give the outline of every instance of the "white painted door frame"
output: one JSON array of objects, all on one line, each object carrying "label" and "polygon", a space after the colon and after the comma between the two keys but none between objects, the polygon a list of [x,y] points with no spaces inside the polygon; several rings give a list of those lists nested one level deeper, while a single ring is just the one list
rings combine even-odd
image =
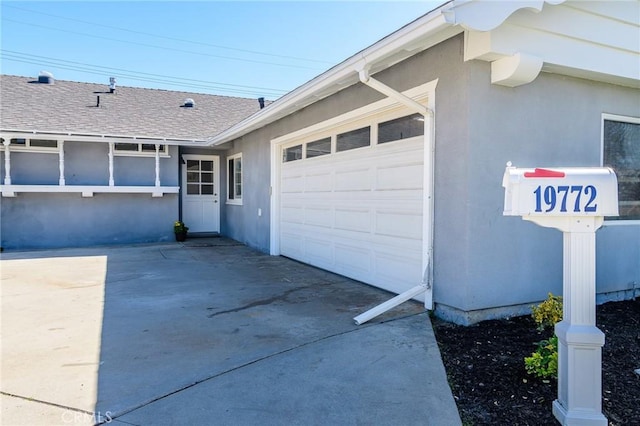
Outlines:
[{"label": "white painted door frame", "polygon": [[[220,175],[220,157],[216,155],[182,154],[185,163],[181,165],[181,175],[182,179],[181,196],[181,211],[183,220],[190,229],[190,232],[216,233],[220,231],[220,192],[221,188]],[[209,161],[213,162],[212,179],[213,188],[211,194],[206,193],[209,191],[209,181],[201,175],[210,174],[205,170],[197,170],[202,180],[199,184],[199,192],[206,192],[198,195],[189,194],[187,175],[188,171],[187,168],[189,160],[204,161]],[[198,211],[188,211],[189,207],[198,209]]]}]

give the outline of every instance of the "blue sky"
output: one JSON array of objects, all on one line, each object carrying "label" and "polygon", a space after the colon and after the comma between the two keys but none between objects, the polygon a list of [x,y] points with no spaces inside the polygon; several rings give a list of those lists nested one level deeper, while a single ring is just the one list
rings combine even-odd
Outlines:
[{"label": "blue sky", "polygon": [[169,2],[165,1],[111,2],[77,1],[59,2],[1,1],[1,73],[36,77],[41,70],[52,72],[56,79],[109,84],[109,76],[116,76],[119,85],[249,97],[277,98],[438,6],[442,1],[358,1],[354,2],[282,1]]}]

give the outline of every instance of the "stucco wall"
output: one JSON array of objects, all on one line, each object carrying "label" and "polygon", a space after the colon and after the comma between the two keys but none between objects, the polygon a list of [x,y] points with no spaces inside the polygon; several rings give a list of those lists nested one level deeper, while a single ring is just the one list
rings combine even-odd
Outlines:
[{"label": "stucco wall", "polygon": [[[2,247],[6,249],[21,249],[82,246],[105,244],[166,241],[173,239],[172,223],[178,218],[178,194],[172,194],[159,198],[154,198],[149,194],[113,194],[95,193],[93,197],[84,198],[78,193],[20,193],[14,198],[1,198],[1,215],[0,234]],[[65,177],[67,185],[108,185],[108,145],[99,143],[66,142],[64,146],[65,152]],[[58,154],[36,154],[24,152],[11,152],[11,172],[13,184],[42,184],[57,185],[59,177]],[[155,182],[155,158],[118,157],[114,157],[114,177],[116,185],[130,185],[153,186]],[[178,186],[178,164],[177,147],[170,147],[170,158],[162,158],[160,162],[160,178],[162,186]],[[2,176],[4,176],[4,152],[2,154]]]},{"label": "stucco wall", "polygon": [[[466,312],[491,308],[512,306],[514,311],[525,309],[532,303],[544,299],[548,292],[562,294],[562,233],[556,230],[543,228],[515,217],[502,217],[504,191],[500,183],[507,160],[520,167],[551,166],[600,166],[602,112],[640,117],[640,91],[591,81],[543,73],[531,84],[515,88],[490,85],[490,64],[474,60],[465,66],[470,70],[468,118],[468,158],[460,167],[466,169],[467,179],[459,183],[467,187],[462,209],[466,211],[462,226],[467,229],[467,242],[451,242],[468,262],[462,283],[466,290],[453,301],[451,288],[459,286],[445,279],[436,283],[436,300]],[[597,233],[597,292],[605,299],[604,293],[624,291],[640,285],[640,224],[631,224],[611,226],[607,225]],[[436,265],[442,277],[461,273],[454,261]],[[478,318],[471,314],[466,317],[470,321],[488,317],[485,311]],[[444,213],[441,199],[436,199],[438,211]],[[495,310],[495,315],[499,316],[508,311]],[[440,240],[436,251],[443,250]]]}]

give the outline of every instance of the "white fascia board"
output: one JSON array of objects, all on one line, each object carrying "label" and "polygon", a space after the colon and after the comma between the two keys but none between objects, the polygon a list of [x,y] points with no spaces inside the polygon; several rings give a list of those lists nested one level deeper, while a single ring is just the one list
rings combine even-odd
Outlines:
[{"label": "white fascia board", "polygon": [[359,82],[357,70],[366,65],[372,74],[389,67],[444,40],[462,32],[462,29],[451,23],[445,11],[455,6],[456,1],[447,3],[418,19],[412,22],[366,49],[360,52],[277,100],[269,106],[219,134],[208,139],[209,145],[214,146],[223,144],[284,117],[308,105]]},{"label": "white fascia board", "polygon": [[485,1],[463,0],[457,2],[455,9],[449,12],[452,15],[450,19],[467,30],[484,32],[493,30],[499,26],[508,19],[511,15],[520,10],[525,9],[536,12],[540,12],[546,3],[553,5],[557,5],[562,3],[566,0],[533,0]]},{"label": "white fascia board", "polygon": [[118,143],[136,143],[151,144],[172,145],[187,146],[208,147],[206,139],[179,139],[129,135],[114,135],[85,133],[63,132],[16,129],[0,129],[0,136],[5,139],[10,138],[24,138],[28,139],[35,138],[70,141],[107,143],[111,142]]},{"label": "white fascia board", "polygon": [[[545,63],[541,71],[557,73],[632,87],[640,87],[640,20],[632,17],[640,17],[640,1],[592,2],[578,2],[568,1],[559,6],[547,7],[537,14],[525,9],[516,11],[501,25],[490,31],[465,31],[465,61],[476,59],[492,62],[520,54],[530,55],[540,58]],[[623,20],[618,18],[623,15],[627,17]]]}]

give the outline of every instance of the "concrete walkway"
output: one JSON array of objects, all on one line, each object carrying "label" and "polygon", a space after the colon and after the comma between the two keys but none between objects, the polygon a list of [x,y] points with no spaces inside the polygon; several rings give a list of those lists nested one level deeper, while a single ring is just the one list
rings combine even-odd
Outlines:
[{"label": "concrete walkway", "polygon": [[2,324],[1,425],[83,425],[101,422],[135,425],[460,425],[460,421],[427,313],[419,303],[408,302],[364,325],[356,326],[351,318],[393,296],[378,289],[283,258],[264,255],[229,239],[193,239],[180,243],[5,253],[0,258]]}]

